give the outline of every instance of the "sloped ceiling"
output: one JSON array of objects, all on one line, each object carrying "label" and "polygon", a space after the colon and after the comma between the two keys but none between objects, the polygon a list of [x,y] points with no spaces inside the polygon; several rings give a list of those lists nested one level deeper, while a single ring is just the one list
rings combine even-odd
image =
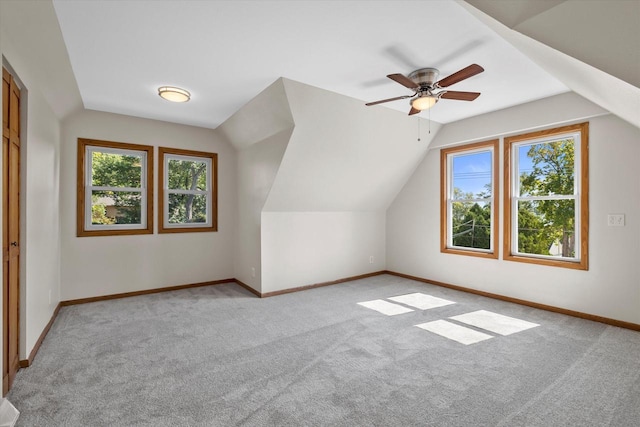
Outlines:
[{"label": "sloped ceiling", "polygon": [[432,139],[442,125],[435,123],[429,124],[426,120],[386,109],[374,109],[358,108],[360,103],[355,99],[290,80],[284,78],[284,85],[295,126],[270,193],[262,211],[328,212],[365,211],[385,211],[424,156]]},{"label": "sloped ceiling", "polygon": [[544,0],[533,1],[525,0],[496,1],[492,0],[467,0],[466,2],[512,29],[637,87],[640,87],[640,1],[630,0],[586,1]]},{"label": "sloped ceiling", "polygon": [[[407,99],[370,108],[362,105],[367,101],[412,94],[410,90],[386,78],[391,73],[409,73],[417,68],[437,67],[443,78],[473,63],[479,63],[486,71],[454,86],[453,90],[482,92],[474,102],[442,100],[430,112],[432,121],[445,123],[568,91],[567,87],[493,32],[453,0],[407,1],[336,1],[326,0],[304,1],[194,1],[172,0],[163,1],[123,0],[118,1],[54,0],[54,4],[85,107],[92,109],[213,128],[219,125],[275,80],[283,77],[358,99],[362,108],[395,109],[407,114],[409,107]],[[185,104],[171,104],[158,97],[157,88],[163,85],[176,85],[192,92],[192,100]]]},{"label": "sloped ceiling", "polygon": [[38,87],[58,118],[62,118],[83,107],[79,89],[74,76],[53,5],[50,1],[0,0],[0,26],[3,54],[9,56],[9,65],[19,71],[19,77],[29,82],[39,82]]},{"label": "sloped ceiling", "polygon": [[[441,102],[431,112],[431,119],[444,123],[572,90],[637,125],[640,72],[640,2],[633,0],[514,0],[504,1],[486,0],[380,1],[375,2],[343,1],[286,2],[150,1],[0,0],[0,25],[5,55],[20,51],[18,68],[33,75],[24,78],[36,82],[59,118],[83,106],[89,108],[214,128],[281,75],[365,101],[403,94],[404,88],[382,77],[391,72],[407,73],[416,67],[436,65],[444,76],[475,61],[488,71],[459,84],[457,90],[478,90],[484,94],[474,102]],[[187,86],[194,91],[194,99],[186,106],[161,102],[155,87],[167,83]],[[406,100],[375,107],[406,111]],[[89,94],[98,91],[107,97],[93,99]],[[496,23],[511,31],[496,31]],[[144,98],[140,105],[130,96]]]},{"label": "sloped ceiling", "polygon": [[258,193],[265,196],[260,211],[283,212],[359,212],[385,211],[424,156],[431,141],[442,125],[392,110],[359,108],[360,102],[352,98],[287,79],[279,79],[244,106],[216,130],[229,140],[239,151],[240,156],[269,142],[270,136],[277,135],[280,141],[284,134],[289,136],[285,144],[276,143],[283,155],[271,156],[273,161],[277,161],[276,176],[247,186],[251,194],[243,194],[255,202],[254,187],[263,186],[268,182],[269,188],[262,188]]},{"label": "sloped ceiling", "polygon": [[274,135],[287,130],[293,130],[295,124],[289,107],[289,102],[285,92],[283,79],[278,79],[236,112],[220,126],[216,129],[238,150],[243,150]]},{"label": "sloped ceiling", "polygon": [[499,2],[483,0],[469,0],[460,3],[480,20],[547,71],[555,76],[573,91],[624,119],[636,127],[640,127],[640,2],[621,0],[599,1],[546,1],[541,3],[549,7],[541,11],[531,6],[531,2],[518,1],[508,2]]}]

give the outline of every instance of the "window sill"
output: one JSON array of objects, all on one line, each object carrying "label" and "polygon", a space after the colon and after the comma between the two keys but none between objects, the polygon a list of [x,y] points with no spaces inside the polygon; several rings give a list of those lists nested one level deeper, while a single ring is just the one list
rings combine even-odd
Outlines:
[{"label": "window sill", "polygon": [[195,227],[171,227],[169,228],[159,227],[158,232],[160,234],[180,233],[201,232],[217,232],[217,226],[199,227]]},{"label": "window sill", "polygon": [[490,253],[486,252],[482,252],[470,250],[457,249],[451,248],[441,248],[441,253],[453,254],[460,255],[476,257],[481,258],[494,259],[498,259],[498,254],[495,252]]},{"label": "window sill", "polygon": [[146,228],[144,229],[132,229],[110,230],[78,230],[77,237],[117,236],[126,235],[132,235],[153,234],[153,228]]},{"label": "window sill", "polygon": [[519,255],[504,255],[504,260],[524,263],[541,265],[557,267],[580,270],[588,270],[588,265],[587,260],[583,258],[582,260],[578,261],[570,261],[555,259],[544,259]]}]

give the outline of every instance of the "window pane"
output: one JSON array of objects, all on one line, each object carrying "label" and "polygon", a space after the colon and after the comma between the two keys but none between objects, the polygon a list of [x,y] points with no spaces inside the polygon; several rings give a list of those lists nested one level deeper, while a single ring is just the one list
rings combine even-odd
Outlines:
[{"label": "window pane", "polygon": [[196,190],[207,191],[207,172],[207,163],[203,161],[182,160],[176,159],[169,159],[168,164],[168,189]]},{"label": "window pane", "polygon": [[518,253],[574,258],[575,254],[575,200],[545,200],[543,201],[518,201]]},{"label": "window pane", "polygon": [[492,153],[489,151],[475,153],[458,155],[453,156],[453,177],[452,181],[453,185],[453,199],[469,199],[486,198],[491,197],[492,159]]},{"label": "window pane", "polygon": [[491,241],[491,204],[479,202],[478,203],[464,202],[452,202],[452,232],[453,246],[480,249],[490,249]]},{"label": "window pane", "polygon": [[92,153],[92,186],[124,187],[133,188],[141,188],[142,178],[142,155],[131,155],[117,154],[94,151]]},{"label": "window pane", "polygon": [[207,199],[206,195],[183,194],[175,194],[169,193],[169,203],[168,220],[169,224],[202,223],[207,223]]},{"label": "window pane", "polygon": [[520,184],[519,196],[556,195],[574,195],[574,139],[570,138],[551,142],[518,146],[518,157]]},{"label": "window pane", "polygon": [[127,224],[141,224],[141,212],[142,196],[140,192],[99,191],[93,191],[91,199],[92,217],[92,225]]}]

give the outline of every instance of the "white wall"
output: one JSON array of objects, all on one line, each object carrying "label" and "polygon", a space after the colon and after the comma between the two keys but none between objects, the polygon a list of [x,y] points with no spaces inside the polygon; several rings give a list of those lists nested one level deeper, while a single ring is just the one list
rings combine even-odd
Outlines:
[{"label": "white wall", "polygon": [[27,325],[21,325],[21,358],[26,358],[29,354],[49,320],[60,298],[60,230],[59,213],[60,205],[59,190],[60,124],[50,108],[39,93],[29,90],[28,101],[26,144],[21,145],[26,154],[22,154],[23,161],[21,174],[23,179],[22,228],[22,247],[21,256],[25,256],[21,271],[21,304],[26,316],[20,317]]},{"label": "white wall", "polygon": [[[212,130],[86,110],[71,116],[63,122],[63,144],[61,160],[61,254],[62,300],[67,300],[233,278],[233,252],[236,227],[236,151]],[[157,146],[173,147],[218,153],[218,232],[160,234],[124,236],[76,237],[76,159],[77,141],[78,137]],[[154,173],[157,187],[157,149]],[[157,214],[153,225],[157,231]],[[156,210],[158,205],[156,191]]]},{"label": "white wall", "polygon": [[292,129],[283,131],[238,152],[238,231],[236,244],[237,248],[235,263],[235,278],[250,286],[257,291],[262,292],[261,229],[261,212],[279,168],[282,157],[285,151],[291,135]]},{"label": "white wall", "polygon": [[422,159],[430,141],[441,126],[432,122],[430,135],[426,120],[382,107],[366,107],[361,101],[284,78],[284,86],[295,126],[261,215],[262,292],[266,293],[341,279],[385,269],[385,213],[388,206]]},{"label": "white wall", "polygon": [[59,121],[40,90],[40,82],[25,64],[24,53],[13,44],[10,37],[3,33],[0,37],[2,41],[0,45],[4,65],[9,66],[23,85],[21,93],[21,113],[23,124],[21,131],[21,211],[20,330],[20,359],[26,359],[52,315],[59,300],[60,291],[59,250],[60,245],[59,222],[59,172],[60,126]]},{"label": "white wall", "polygon": [[[385,270],[385,212],[262,212],[262,261],[263,269],[262,292],[267,293],[296,287],[321,283],[368,273]],[[374,263],[369,263],[372,255]]]},{"label": "white wall", "polygon": [[380,106],[366,107],[362,101],[290,80],[284,79],[284,85],[296,128],[289,144],[265,207],[265,211],[321,211],[336,212],[359,211],[385,211],[425,154],[430,141],[437,133],[440,125],[432,122],[431,135],[427,133],[427,120]]},{"label": "white wall", "polygon": [[230,142],[237,151],[237,198],[238,208],[237,227],[238,231],[235,250],[234,265],[235,278],[259,292],[261,291],[261,213],[279,168],[292,133],[295,127],[284,87],[283,79],[278,79],[250,101],[215,130],[222,137]]},{"label": "white wall", "polygon": [[[589,271],[584,271],[440,253],[439,244],[440,217],[439,208],[439,166],[440,150],[432,148],[387,212],[387,269],[411,275],[562,308],[634,323],[640,323],[640,203],[640,183],[637,163],[640,158],[640,131],[626,122],[612,115],[589,118],[590,126],[590,208]],[[495,135],[495,130],[500,127],[509,132],[515,132],[510,109],[446,125],[433,144],[438,147],[456,142],[450,135],[458,135],[461,140],[480,140]],[[519,121],[522,130],[541,125],[540,120],[549,110],[554,110],[557,99],[551,98],[521,106]],[[607,227],[607,213],[625,213],[627,226],[621,228]],[[575,111],[584,111],[590,106],[580,105],[576,97]],[[438,140],[441,134],[446,144]]]},{"label": "white wall", "polygon": [[425,154],[430,141],[440,128],[440,124],[432,123],[432,134],[428,133],[428,124],[425,120],[381,107],[369,108],[358,100],[286,79],[279,79],[252,100],[216,130],[229,140],[238,150],[238,237],[235,261],[235,274],[238,279],[263,293],[330,281],[382,270],[385,266],[385,210]]}]

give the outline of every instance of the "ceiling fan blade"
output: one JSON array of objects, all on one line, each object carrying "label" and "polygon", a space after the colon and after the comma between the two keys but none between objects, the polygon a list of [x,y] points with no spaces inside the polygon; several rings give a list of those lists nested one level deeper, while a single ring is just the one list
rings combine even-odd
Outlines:
[{"label": "ceiling fan blade", "polygon": [[421,112],[421,110],[416,109],[412,107],[409,113],[407,114],[409,115],[413,115]]},{"label": "ceiling fan blade", "polygon": [[435,83],[435,87],[447,87],[454,84],[471,77],[484,71],[482,67],[476,64],[473,64]]},{"label": "ceiling fan blade", "polygon": [[407,77],[401,74],[396,73],[398,74],[393,74],[387,75],[387,77],[408,88],[416,90],[420,86]]},{"label": "ceiling fan blade", "polygon": [[472,92],[450,91],[445,91],[438,95],[439,98],[448,99],[468,101],[472,101],[476,99],[481,94],[477,92]]},{"label": "ceiling fan blade", "polygon": [[415,94],[411,95],[407,95],[391,98],[377,101],[371,102],[364,104],[367,106],[371,106],[383,103],[399,100],[409,98],[414,96]]}]

